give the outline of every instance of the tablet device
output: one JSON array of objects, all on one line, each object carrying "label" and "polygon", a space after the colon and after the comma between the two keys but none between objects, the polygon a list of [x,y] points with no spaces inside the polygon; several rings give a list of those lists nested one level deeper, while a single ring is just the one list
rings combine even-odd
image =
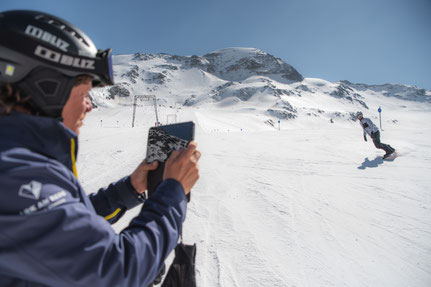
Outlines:
[{"label": "tablet device", "polygon": [[[192,121],[153,127],[149,129],[147,145],[147,149],[146,160],[148,164],[154,161],[160,161],[157,169],[153,171],[149,171],[147,186],[149,197],[154,192],[158,185],[162,182],[165,163],[172,151],[177,150],[186,149],[190,141],[194,140],[195,125]],[[190,200],[190,193],[188,196],[188,200]]]}]

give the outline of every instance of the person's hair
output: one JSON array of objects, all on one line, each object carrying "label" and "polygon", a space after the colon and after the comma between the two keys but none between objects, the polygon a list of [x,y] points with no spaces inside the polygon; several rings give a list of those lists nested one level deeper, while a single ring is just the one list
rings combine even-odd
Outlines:
[{"label": "person's hair", "polygon": [[[30,102],[31,97],[23,94],[17,87],[16,85],[12,84],[5,84],[0,86],[0,115],[8,115],[12,113],[12,111],[16,111],[18,109],[28,111],[29,113],[37,115],[39,112],[35,111]],[[87,83],[93,79],[91,76],[85,75],[80,75],[75,78],[74,86],[81,85],[79,84]]]},{"label": "person's hair", "polygon": [[26,110],[33,111],[29,103],[30,97],[28,96],[24,96],[15,85],[11,84],[5,84],[0,87],[0,114],[11,114],[11,112],[19,107],[23,108]]}]

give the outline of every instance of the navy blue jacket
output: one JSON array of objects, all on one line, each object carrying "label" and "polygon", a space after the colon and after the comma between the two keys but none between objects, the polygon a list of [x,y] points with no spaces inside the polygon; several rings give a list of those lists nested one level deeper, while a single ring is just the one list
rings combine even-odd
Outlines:
[{"label": "navy blue jacket", "polygon": [[151,198],[145,201],[138,216],[119,234],[115,233],[110,224],[118,220],[126,210],[138,205],[144,200],[138,197],[130,182],[130,178],[126,177],[93,195],[87,196],[76,178],[75,160],[77,153],[77,136],[55,119],[21,114],[14,114],[7,116],[0,116],[0,286],[148,286],[158,274],[165,259],[177,243],[182,223],[186,213],[186,199],[181,183],[171,179],[165,180],[158,188]]}]

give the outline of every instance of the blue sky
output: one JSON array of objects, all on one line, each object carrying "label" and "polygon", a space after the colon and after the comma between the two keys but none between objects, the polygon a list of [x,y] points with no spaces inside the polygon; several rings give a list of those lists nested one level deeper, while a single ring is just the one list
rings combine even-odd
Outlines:
[{"label": "blue sky", "polygon": [[140,0],[122,1],[76,0],[72,1],[48,0],[0,0],[0,10],[29,9],[44,11],[65,19],[77,26],[92,38],[98,48],[112,48],[115,54],[131,54],[136,52],[155,53],[166,53],[178,55],[202,55],[225,47],[254,47],[278,57],[296,68],[303,76],[319,78],[331,81],[346,80],[353,82],[370,84],[401,83],[431,89],[431,0],[218,0]]}]

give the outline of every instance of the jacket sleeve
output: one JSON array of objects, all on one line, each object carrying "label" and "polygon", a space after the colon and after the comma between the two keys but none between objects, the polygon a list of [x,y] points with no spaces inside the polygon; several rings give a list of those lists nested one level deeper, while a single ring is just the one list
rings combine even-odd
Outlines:
[{"label": "jacket sleeve", "polygon": [[181,184],[175,180],[169,179],[162,182],[150,199],[146,200],[140,212],[120,234],[116,234],[107,221],[87,208],[80,202],[76,200],[68,201],[51,209],[37,212],[29,215],[17,225],[11,220],[10,226],[0,231],[0,240],[8,241],[15,247],[4,250],[3,258],[10,258],[10,270],[5,271],[17,278],[27,278],[31,281],[51,286],[148,286],[158,274],[165,259],[177,244],[182,224],[185,218],[186,210],[186,198]]},{"label": "jacket sleeve", "polygon": [[364,127],[361,121],[359,121],[359,123],[361,127],[363,130],[363,136],[365,140],[366,138],[366,132]]},{"label": "jacket sleeve", "polygon": [[97,193],[89,195],[89,198],[92,204],[95,209],[97,214],[103,217],[111,224],[116,222],[124,215],[127,210],[132,208],[144,202],[144,198],[138,195],[138,194],[133,187],[130,180],[130,175],[121,179],[117,182],[111,184],[106,188],[100,189]]}]

